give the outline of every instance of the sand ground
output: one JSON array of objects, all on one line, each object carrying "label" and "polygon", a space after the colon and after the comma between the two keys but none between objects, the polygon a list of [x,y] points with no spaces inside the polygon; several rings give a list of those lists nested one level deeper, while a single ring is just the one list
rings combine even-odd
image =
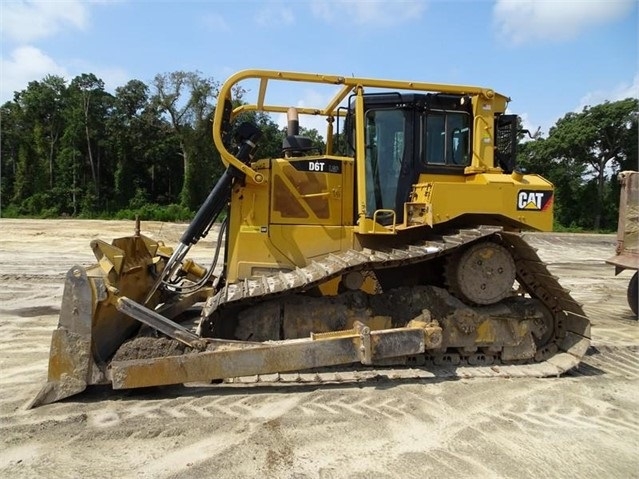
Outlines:
[{"label": "sand ground", "polygon": [[[630,271],[615,277],[614,268],[603,261],[614,253],[615,235],[532,234],[527,237],[560,280],[584,306],[592,321],[592,348],[578,370],[560,378],[538,379],[377,380],[354,384],[261,386],[175,387],[128,392],[96,388],[64,401],[27,411],[25,407],[45,382],[51,331],[56,328],[65,272],[74,264],[89,265],[94,261],[88,241],[128,235],[133,232],[133,222],[61,220],[0,220],[0,478],[176,478],[199,477],[225,478],[258,477],[291,478],[541,478],[624,478],[639,477],[639,327],[625,302]],[[174,245],[185,225],[145,222],[141,232]],[[194,253],[206,258],[212,246],[205,240]]]}]

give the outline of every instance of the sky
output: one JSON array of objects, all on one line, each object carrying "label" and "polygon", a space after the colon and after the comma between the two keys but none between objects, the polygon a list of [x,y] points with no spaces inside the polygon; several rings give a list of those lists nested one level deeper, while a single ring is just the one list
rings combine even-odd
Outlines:
[{"label": "sky", "polygon": [[[179,70],[194,71],[220,82],[239,70],[258,68],[441,83],[453,83],[489,87],[511,98],[509,112],[521,115],[526,127],[546,133],[564,114],[607,101],[639,96],[639,0],[244,0],[117,0],[0,1],[0,104],[12,99],[14,91],[24,90],[30,81],[43,79],[47,74],[60,75],[68,81],[82,73],[95,73],[110,92],[136,78],[150,85],[155,75]],[[326,94],[308,87],[282,103],[304,105]],[[285,96],[292,92],[282,91],[277,94]]]}]

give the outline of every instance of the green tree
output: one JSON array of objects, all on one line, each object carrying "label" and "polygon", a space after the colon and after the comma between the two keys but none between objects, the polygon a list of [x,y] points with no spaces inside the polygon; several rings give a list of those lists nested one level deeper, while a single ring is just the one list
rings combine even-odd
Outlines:
[{"label": "green tree", "polygon": [[206,152],[208,148],[202,149],[201,132],[208,128],[213,108],[213,102],[217,97],[219,87],[218,83],[211,78],[203,78],[199,72],[193,72],[176,71],[169,73],[155,75],[153,83],[153,100],[158,106],[160,111],[166,114],[179,143],[183,166],[183,182],[180,195],[181,203],[185,206],[192,209],[197,208],[207,195],[211,186],[202,180],[207,177],[210,172],[211,158],[206,158]]},{"label": "green tree", "polygon": [[68,139],[81,154],[83,165],[87,165],[90,177],[88,181],[82,176],[84,191],[82,201],[82,208],[84,212],[91,214],[100,210],[102,205],[101,198],[104,189],[109,190],[112,184],[110,177],[113,171],[107,157],[103,159],[103,153],[101,149],[106,138],[106,119],[112,103],[112,97],[104,89],[104,82],[92,74],[81,74],[72,80],[69,87],[70,96],[69,101],[69,106],[66,113],[67,117],[66,134]]},{"label": "green tree", "polygon": [[140,190],[146,192],[150,185],[150,176],[151,166],[146,164],[145,151],[151,147],[150,142],[153,136],[153,129],[147,127],[147,111],[150,107],[147,85],[139,80],[131,80],[126,85],[116,88],[113,103],[113,107],[107,123],[107,135],[110,153],[114,156],[114,200],[117,208],[125,208]]},{"label": "green tree", "polygon": [[66,98],[66,85],[64,79],[58,76],[48,75],[41,82],[33,81],[29,83],[27,89],[16,95],[17,102],[19,103],[24,115],[25,126],[29,124],[34,134],[34,147],[38,150],[40,155],[45,155],[47,160],[48,182],[49,189],[54,187],[54,159],[63,128],[64,120],[63,115],[64,105]]},{"label": "green tree", "polygon": [[0,207],[7,207],[13,200],[15,193],[15,187],[19,152],[22,142],[23,129],[22,126],[22,111],[18,103],[14,101],[7,101],[0,109],[1,126],[0,141]]},{"label": "green tree", "polygon": [[526,172],[538,174],[552,182],[555,189],[554,212],[556,222],[564,226],[583,226],[582,213],[584,209],[580,202],[575,201],[583,187],[584,182],[582,178],[586,172],[586,166],[582,163],[569,158],[562,158],[555,156],[552,145],[548,139],[538,137],[537,139],[520,144],[518,159],[519,164]]},{"label": "green tree", "polygon": [[284,129],[280,128],[278,124],[274,122],[271,116],[263,113],[250,112],[241,120],[255,123],[261,131],[262,135],[257,145],[255,155],[261,158],[276,158],[282,156],[282,143],[286,134]]},{"label": "green tree", "polygon": [[[4,171],[2,195],[5,205],[8,199],[29,214],[38,214],[38,208],[55,209],[52,191],[55,183],[54,173],[55,167],[54,162],[59,145],[64,119],[62,113],[66,90],[66,86],[62,77],[46,76],[43,80],[30,82],[25,90],[15,93],[13,101],[5,104],[2,110],[2,152]],[[7,178],[12,179],[11,184],[7,183]]]},{"label": "green tree", "polygon": [[[596,187],[595,195],[588,203],[588,207],[592,209],[593,227],[598,230],[602,225],[602,213],[606,197],[606,181],[615,176],[621,167],[630,164],[637,164],[636,153],[638,99],[629,98],[624,100],[585,107],[581,113],[569,113],[559,120],[550,131],[546,146],[548,153],[554,158],[568,164],[572,162],[586,167],[595,179]],[[580,169],[579,173],[583,176],[584,170]]]}]

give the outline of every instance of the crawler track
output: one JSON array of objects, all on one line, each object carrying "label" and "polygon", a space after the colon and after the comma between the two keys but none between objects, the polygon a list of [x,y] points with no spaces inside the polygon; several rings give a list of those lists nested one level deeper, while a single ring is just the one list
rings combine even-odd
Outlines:
[{"label": "crawler track", "polygon": [[299,374],[284,374],[238,379],[232,381],[266,382],[275,381],[312,382],[355,381],[381,375],[397,378],[447,377],[511,377],[518,376],[541,377],[559,375],[577,366],[590,345],[590,324],[582,308],[549,272],[532,247],[525,242],[521,235],[492,228],[460,230],[457,234],[401,248],[383,251],[367,249],[360,251],[350,250],[329,255],[322,259],[312,261],[308,266],[292,271],[227,285],[207,301],[204,311],[205,316],[221,313],[227,308],[249,306],[262,301],[302,292],[351,271],[379,270],[427,263],[433,259],[455,254],[460,249],[480,241],[496,241],[508,248],[515,262],[517,282],[524,293],[542,302],[552,315],[551,331],[546,334],[544,344],[538,346],[534,361],[522,364],[507,363],[501,360],[499,352],[483,351],[471,354],[455,349],[434,355],[430,353],[418,358],[409,358],[410,367],[387,369],[382,368],[354,370],[343,368]]}]

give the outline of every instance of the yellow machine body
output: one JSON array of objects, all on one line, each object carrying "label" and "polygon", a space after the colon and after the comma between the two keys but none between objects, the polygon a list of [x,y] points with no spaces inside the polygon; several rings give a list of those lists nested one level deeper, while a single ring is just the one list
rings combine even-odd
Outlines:
[{"label": "yellow machine body", "polygon": [[[410,229],[422,227],[432,228],[451,222],[460,228],[482,224],[501,226],[514,230],[551,231],[553,221],[553,185],[540,176],[504,170],[496,164],[495,153],[498,140],[498,119],[505,114],[508,98],[487,88],[282,72],[244,71],[230,78],[220,92],[220,97],[230,99],[231,91],[240,81],[258,78],[260,87],[256,103],[240,105],[233,110],[232,117],[248,111],[286,112],[290,106],[267,102],[268,84],[278,82],[334,83],[337,91],[328,104],[296,109],[303,121],[305,115],[322,116],[327,119],[326,139],[336,138],[334,127],[338,118],[351,114],[356,125],[352,132],[340,132],[352,135],[351,156],[335,155],[329,139],[326,155],[308,154],[286,158],[261,159],[247,165],[240,163],[226,148],[218,129],[214,124],[214,139],[224,161],[246,174],[247,181],[233,189],[230,214],[228,276],[230,281],[305,265],[309,260],[334,252],[357,248],[365,235],[399,235]],[[472,133],[467,140],[463,164],[447,165],[440,157],[430,164],[426,151],[423,157],[424,171],[416,174],[403,204],[395,204],[392,212],[371,208],[366,192],[371,189],[369,172],[371,141],[365,119],[368,112],[366,96],[369,87],[373,92],[398,90],[421,93],[431,92],[458,97],[470,103],[459,115],[467,118],[465,125]],[[397,131],[389,148],[396,157],[388,158],[391,171],[387,173],[396,175],[406,148],[403,131]],[[392,215],[394,220],[381,225],[375,218]],[[216,125],[222,123],[223,109],[216,110]],[[345,110],[343,104],[350,95],[351,108]],[[382,112],[389,107],[384,104],[376,107]],[[451,135],[444,127],[438,134]],[[428,149],[415,141],[415,148]]]}]

